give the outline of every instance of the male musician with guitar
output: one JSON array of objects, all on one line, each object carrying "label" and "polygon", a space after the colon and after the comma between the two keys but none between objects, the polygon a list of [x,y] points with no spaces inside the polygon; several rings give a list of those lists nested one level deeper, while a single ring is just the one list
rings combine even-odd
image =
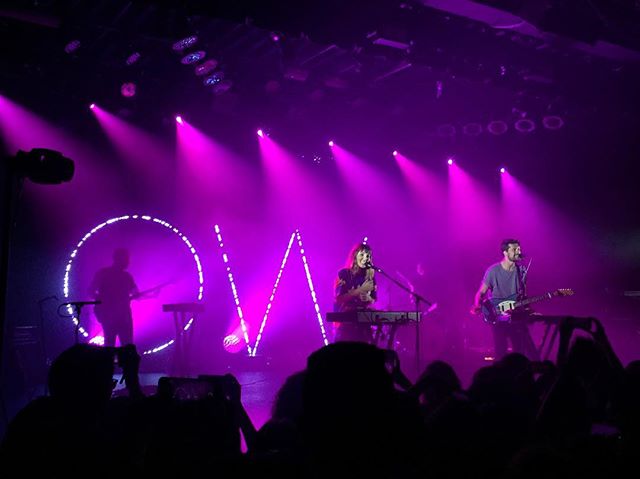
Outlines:
[{"label": "male musician with guitar", "polygon": [[[340,270],[335,285],[335,303],[334,310],[340,312],[370,309],[377,298],[377,288],[372,265],[372,251],[370,246],[363,242],[354,246],[349,254],[346,267]],[[370,324],[348,323],[334,323],[336,328],[335,341],[342,341],[348,340],[355,341],[371,342],[372,337]]]},{"label": "male musician with guitar", "polygon": [[525,309],[520,310],[514,309],[511,313],[504,314],[500,311],[495,311],[495,306],[505,301],[516,301],[523,300],[526,296],[526,269],[519,263],[523,256],[519,241],[515,239],[506,239],[501,242],[502,260],[487,269],[480,286],[475,296],[474,304],[471,310],[473,314],[483,313],[486,322],[492,325],[494,344],[494,355],[497,360],[507,354],[507,342],[511,341],[512,351],[522,353],[532,360],[538,360],[538,353],[529,331],[526,319],[531,313]]},{"label": "male musician with guitar", "polygon": [[90,294],[102,303],[94,307],[94,314],[103,327],[104,339],[104,345],[114,347],[118,336],[121,346],[133,343],[133,321],[130,300],[139,295],[138,287],[130,273],[126,270],[129,264],[129,253],[127,249],[119,248],[114,250],[112,266],[99,269],[93,278],[90,288]]}]

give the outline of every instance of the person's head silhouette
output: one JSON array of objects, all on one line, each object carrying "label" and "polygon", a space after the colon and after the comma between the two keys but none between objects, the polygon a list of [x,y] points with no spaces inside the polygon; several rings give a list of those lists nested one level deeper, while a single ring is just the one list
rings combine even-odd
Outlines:
[{"label": "person's head silhouette", "polygon": [[114,250],[113,259],[113,266],[119,269],[124,270],[128,267],[129,263],[129,251],[124,248],[118,248]]}]

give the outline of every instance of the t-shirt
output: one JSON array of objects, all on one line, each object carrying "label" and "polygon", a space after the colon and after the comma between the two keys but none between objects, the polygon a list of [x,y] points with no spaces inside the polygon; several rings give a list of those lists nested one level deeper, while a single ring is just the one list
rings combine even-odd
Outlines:
[{"label": "t-shirt", "polygon": [[[362,285],[366,279],[366,269],[360,267],[354,274],[350,268],[344,268],[339,271],[335,287],[335,297],[341,296],[349,291]],[[353,297],[348,304],[341,304],[335,303],[334,308],[335,311],[342,311],[364,309],[370,307],[370,303],[364,302],[359,299],[359,297]],[[377,292],[374,290],[369,294],[374,300],[377,299]],[[375,285],[375,277],[373,280]]]},{"label": "t-shirt", "polygon": [[526,283],[522,277],[522,271],[521,267],[517,265],[512,271],[508,271],[503,268],[500,263],[496,263],[488,268],[484,275],[483,282],[489,287],[492,297],[501,299],[510,297],[514,295],[518,298],[524,296]]}]

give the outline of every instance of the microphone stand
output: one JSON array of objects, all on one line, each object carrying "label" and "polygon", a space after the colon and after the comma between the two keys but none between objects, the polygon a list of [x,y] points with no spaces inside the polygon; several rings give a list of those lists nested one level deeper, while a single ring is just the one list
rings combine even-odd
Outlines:
[{"label": "microphone stand", "polygon": [[81,312],[83,305],[80,303],[76,303],[72,305],[75,306],[77,313],[75,331],[74,330],[75,344],[79,344],[79,336],[80,320]]},{"label": "microphone stand", "polygon": [[429,309],[427,313],[434,309],[435,304],[418,293],[413,291],[393,277],[391,276],[382,269],[371,264],[370,267],[387,278],[393,283],[403,290],[409,293],[413,297],[416,308],[415,324],[416,324],[415,338],[416,374],[420,375],[420,320],[420,302],[424,302]]}]

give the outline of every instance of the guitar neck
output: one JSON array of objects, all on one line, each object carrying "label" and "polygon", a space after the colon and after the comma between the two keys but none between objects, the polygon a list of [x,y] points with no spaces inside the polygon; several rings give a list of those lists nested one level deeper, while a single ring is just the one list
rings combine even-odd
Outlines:
[{"label": "guitar neck", "polygon": [[519,307],[524,306],[538,302],[543,300],[552,298],[554,294],[551,292],[549,292],[542,295],[528,298],[516,302],[515,307]]}]

